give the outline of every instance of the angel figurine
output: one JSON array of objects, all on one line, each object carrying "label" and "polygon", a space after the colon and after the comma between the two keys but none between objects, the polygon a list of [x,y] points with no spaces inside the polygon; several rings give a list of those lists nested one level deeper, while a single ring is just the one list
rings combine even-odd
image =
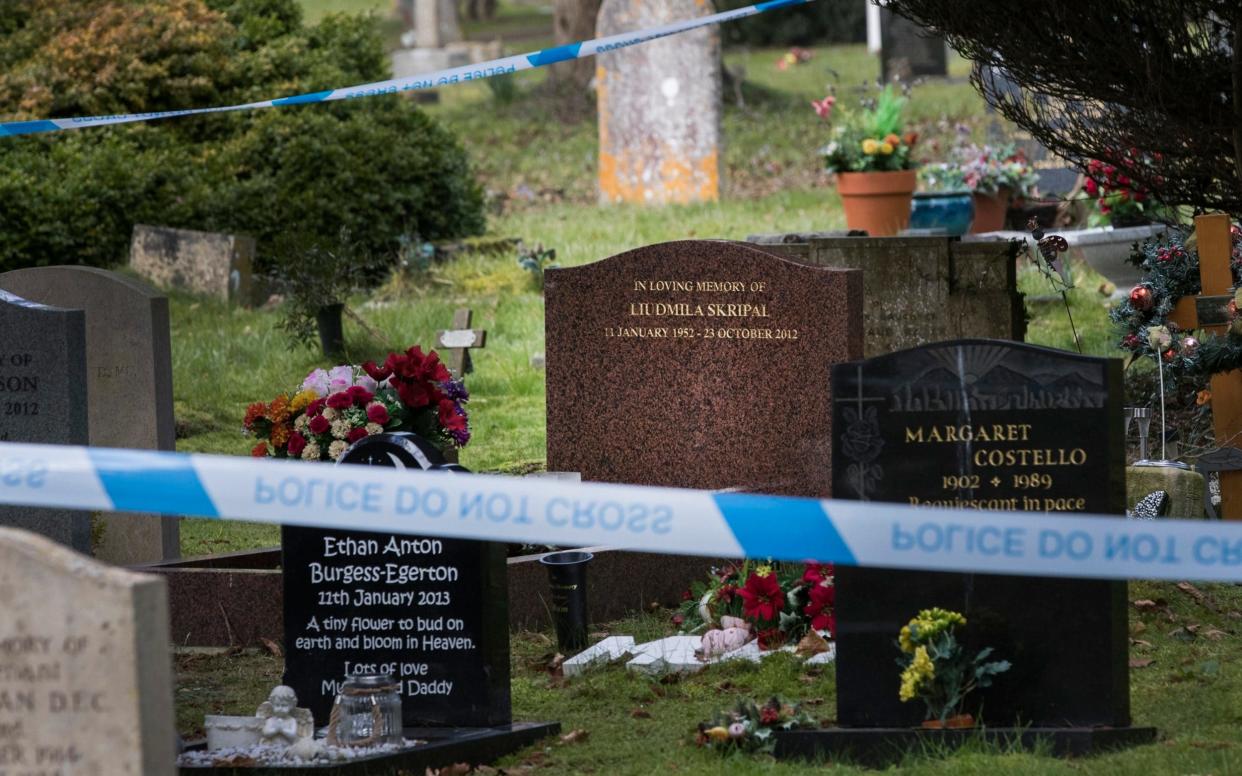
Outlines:
[{"label": "angel figurine", "polygon": [[313,717],[308,709],[297,707],[297,699],[295,691],[290,687],[281,685],[274,688],[269,695],[268,700],[261,704],[256,712],[256,716],[264,720],[260,736],[261,743],[288,746],[301,739],[311,737],[313,733]]}]

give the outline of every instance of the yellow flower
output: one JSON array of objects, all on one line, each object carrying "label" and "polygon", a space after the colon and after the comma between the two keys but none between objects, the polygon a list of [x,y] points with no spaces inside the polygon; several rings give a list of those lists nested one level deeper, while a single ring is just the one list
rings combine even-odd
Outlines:
[{"label": "yellow flower", "polygon": [[729,737],[727,728],[720,726],[716,726],[705,731],[705,733],[709,739],[715,742],[722,742],[728,740]]},{"label": "yellow flower", "polygon": [[908,654],[914,652],[914,645],[911,638],[911,631],[909,625],[902,627],[899,636],[899,644],[902,651]]},{"label": "yellow flower", "polygon": [[871,155],[876,154],[881,145],[874,139],[869,138],[862,141],[862,149],[865,154]]},{"label": "yellow flower", "polygon": [[772,574],[773,570],[771,564],[763,564],[756,566],[753,573],[759,577],[766,577]]},{"label": "yellow flower", "polygon": [[899,697],[902,702],[906,702],[916,697],[921,685],[934,678],[935,669],[926,647],[920,646],[915,649],[912,663],[902,672]]},{"label": "yellow flower", "polygon": [[290,409],[296,412],[303,409],[318,396],[313,390],[304,390],[297,393],[290,402]]},{"label": "yellow flower", "polygon": [[894,145],[886,141],[880,144],[879,149],[880,153],[884,155],[888,155],[892,154],[894,150]]}]

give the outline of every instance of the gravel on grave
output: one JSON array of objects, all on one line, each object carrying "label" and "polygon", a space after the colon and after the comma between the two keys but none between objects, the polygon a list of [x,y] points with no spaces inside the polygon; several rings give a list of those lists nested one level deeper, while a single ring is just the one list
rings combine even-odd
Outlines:
[{"label": "gravel on grave", "polygon": [[250,747],[231,747],[213,750],[197,750],[185,752],[178,756],[177,765],[183,767],[299,767],[318,764],[327,765],[376,756],[394,754],[427,743],[420,740],[403,739],[403,745],[389,744],[366,747],[352,747],[324,746],[316,756],[308,760],[289,754],[288,747],[261,744]]}]

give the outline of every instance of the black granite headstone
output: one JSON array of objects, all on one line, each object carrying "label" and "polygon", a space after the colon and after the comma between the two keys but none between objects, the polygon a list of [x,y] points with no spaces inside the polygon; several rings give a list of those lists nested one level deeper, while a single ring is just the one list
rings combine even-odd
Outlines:
[{"label": "black granite headstone", "polygon": [[[88,445],[87,392],[87,364],[84,311],[42,305],[0,290],[0,441],[49,444]],[[0,524],[39,533],[85,554],[91,554],[91,524],[89,512],[25,507],[0,507]]]},{"label": "black granite headstone", "polygon": [[[317,724],[326,724],[333,701],[345,677],[359,671],[392,673],[401,684],[403,721],[406,727],[448,726],[489,727],[511,722],[509,672],[506,561],[504,544],[355,531],[284,527],[282,533],[285,645],[286,661],[284,682],[296,690],[300,705],[312,710]],[[346,452],[340,463],[415,469],[465,470],[445,463],[439,451],[415,434],[387,433],[361,439]]]},{"label": "black granite headstone", "polygon": [[947,76],[947,47],[944,37],[912,21],[897,15],[882,6],[880,15],[881,23],[881,80],[886,83],[895,77],[906,82],[918,76]]},{"label": "black granite headstone", "polygon": [[[1121,362],[1003,341],[965,340],[929,345],[833,368],[834,497],[927,506],[1005,510],[1124,514],[1125,500]],[[991,727],[1017,725],[1044,727],[1124,727],[1130,724],[1125,582],[888,570],[875,568],[838,568],[836,579],[838,717],[841,727],[895,728],[919,725],[925,712],[922,702],[899,702],[898,630],[921,609],[937,606],[962,612],[969,621],[963,636],[968,648],[995,647],[995,659],[1009,660],[1013,666],[964,708]]]}]

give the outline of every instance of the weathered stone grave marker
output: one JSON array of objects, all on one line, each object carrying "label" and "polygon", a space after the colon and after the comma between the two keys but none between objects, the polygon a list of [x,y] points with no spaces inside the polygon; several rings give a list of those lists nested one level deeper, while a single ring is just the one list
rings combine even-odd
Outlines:
[{"label": "weathered stone grave marker", "polygon": [[[0,289],[39,303],[85,311],[86,336],[86,390],[89,439],[91,446],[165,450],[175,449],[168,299],[143,282],[92,267],[59,266],[22,269],[0,274]],[[95,555],[104,561],[125,565],[179,557],[178,519],[110,513],[101,516],[103,530]]]},{"label": "weathered stone grave marker", "polygon": [[[0,385],[4,388],[0,402],[0,441],[74,445],[86,445],[88,441],[87,398],[87,363],[85,337],[85,317],[82,311],[45,306],[0,290]],[[0,506],[0,524],[34,531],[87,554],[91,552],[91,521],[88,513],[59,509]]]},{"label": "weathered stone grave marker", "polygon": [[473,371],[470,349],[485,347],[487,330],[471,329],[472,311],[468,308],[461,308],[455,311],[452,323],[452,329],[438,331],[437,336],[437,347],[447,352],[445,363],[455,376],[460,377]]},{"label": "weathered stone grave marker", "polygon": [[[719,30],[714,26],[680,34],[676,37],[598,54],[596,80],[599,132],[599,186],[601,203],[663,204],[718,200],[720,189],[720,150],[721,92]],[[643,3],[630,0],[603,0],[597,20],[597,35],[602,37],[711,14],[710,4],[693,0],[657,0]]]},{"label": "weathered stone grave marker", "polygon": [[[356,669],[392,673],[401,684],[403,717],[406,727],[427,726],[489,727],[511,722],[505,552],[503,544],[354,531],[285,527],[282,531],[286,663],[284,683],[294,688],[302,705],[312,711],[318,725],[326,724],[339,684]],[[342,458],[342,463],[431,470],[445,463],[437,449],[411,433],[379,434],[360,441]]]},{"label": "weathered stone grave marker", "polygon": [[0,717],[0,774],[72,774],[76,776],[169,776],[174,773],[175,738],[165,582],[155,576],[132,573],[95,562],[30,532],[0,527]]},{"label": "weathered stone grave marker", "polygon": [[[1121,362],[1003,341],[960,340],[932,344],[833,368],[834,436],[833,496],[919,506],[1016,511],[1123,514],[1125,501]],[[969,649],[995,648],[995,657],[1013,664],[991,687],[968,699],[963,711],[985,721],[991,734],[1024,726],[1050,742],[1054,751],[1078,753],[1154,739],[1155,729],[1130,727],[1126,586],[1125,582],[841,567],[836,572],[838,719],[841,727],[798,739],[803,753],[856,751],[864,758],[907,743],[906,731],[917,727],[925,715],[922,702],[900,703],[896,639],[899,629],[921,610],[937,607],[963,612],[968,623],[962,639]],[[1006,538],[999,533],[990,540],[981,534],[974,541],[993,544],[995,557],[1003,558]]]},{"label": "weathered stone grave marker", "polygon": [[160,288],[176,288],[246,305],[253,304],[255,294],[252,269],[256,246],[253,237],[136,224],[133,231],[129,264],[134,271]]},{"label": "weathered stone grave marker", "polygon": [[[1225,308],[1232,297],[1230,290],[1232,286],[1230,219],[1226,214],[1196,216],[1195,225],[1200,266],[1201,292],[1200,297],[1185,297],[1180,299],[1169,319],[1184,330],[1202,328],[1221,337],[1227,332],[1229,323]],[[1242,371],[1213,374],[1210,381],[1212,414],[1216,441],[1223,446],[1238,447],[1238,437],[1242,430]],[[1242,471],[1221,471],[1219,475],[1221,503],[1220,514],[1224,519],[1242,520]]]},{"label": "weathered stone grave marker", "polygon": [[647,246],[581,267],[548,270],[545,288],[547,368],[547,445],[549,470],[581,472],[583,480],[707,488],[741,487],[750,490],[808,496],[830,495],[831,425],[829,371],[831,364],[859,357],[862,346],[862,272],[804,266],[747,244],[724,241],[683,241]]}]

